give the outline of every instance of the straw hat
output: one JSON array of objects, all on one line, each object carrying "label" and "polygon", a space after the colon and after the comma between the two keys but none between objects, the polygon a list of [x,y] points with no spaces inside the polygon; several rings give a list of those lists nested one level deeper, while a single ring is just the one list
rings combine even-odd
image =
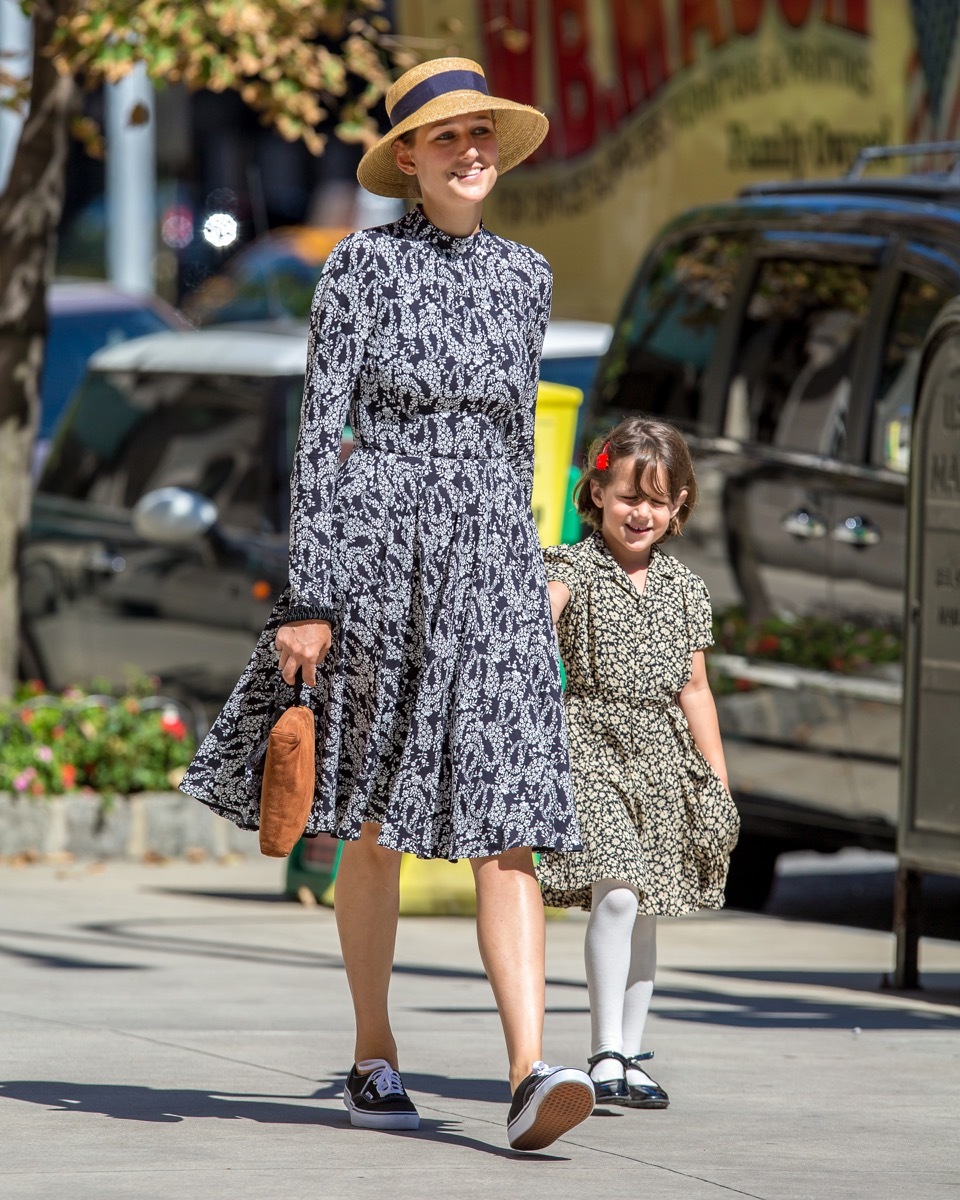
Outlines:
[{"label": "straw hat", "polygon": [[406,72],[393,85],[386,95],[386,109],[392,128],[379,142],[365,153],[356,174],[362,186],[375,194],[397,198],[418,197],[420,193],[417,177],[403,174],[396,164],[391,146],[397,138],[421,126],[443,119],[484,111],[493,111],[499,150],[499,174],[509,170],[531,154],[542,142],[548,130],[548,119],[535,108],[489,95],[483,70],[477,62],[462,58],[440,58],[417,65]]}]

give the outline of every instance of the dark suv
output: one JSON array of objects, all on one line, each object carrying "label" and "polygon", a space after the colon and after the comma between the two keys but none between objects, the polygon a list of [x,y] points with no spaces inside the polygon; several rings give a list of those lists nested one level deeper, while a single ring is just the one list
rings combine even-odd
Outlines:
[{"label": "dark suv", "polygon": [[863,179],[865,161],[905,151],[867,151],[843,180],[749,187],[735,201],[697,209],[675,220],[655,242],[626,298],[585,415],[585,435],[600,433],[625,414],[641,411],[670,418],[688,433],[703,486],[702,509],[672,550],[706,579],[714,601],[716,645],[711,664],[732,783],[744,826],[730,887],[735,901],[761,903],[769,887],[777,854],[786,848],[894,847],[898,796],[907,488],[912,412],[922,342],[937,313],[960,289],[960,172]]}]

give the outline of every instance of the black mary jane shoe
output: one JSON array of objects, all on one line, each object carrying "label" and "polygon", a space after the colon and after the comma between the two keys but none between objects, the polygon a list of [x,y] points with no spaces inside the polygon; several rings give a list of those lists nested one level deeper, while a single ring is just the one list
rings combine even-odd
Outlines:
[{"label": "black mary jane shoe", "polygon": [[598,1081],[591,1079],[594,1088],[596,1103],[627,1105],[631,1102],[625,1075],[627,1060],[619,1052],[605,1051],[589,1057],[587,1061],[590,1068],[606,1058],[614,1059],[621,1064],[624,1073],[620,1078],[603,1081]]},{"label": "black mary jane shoe", "polygon": [[[652,1080],[647,1084],[635,1085],[627,1084],[628,1098],[624,1101],[619,1101],[629,1107],[647,1109],[666,1109],[669,1105],[669,1096],[661,1086]],[[646,1075],[645,1063],[654,1057],[654,1051],[635,1055],[625,1059],[625,1067],[643,1071]]]}]

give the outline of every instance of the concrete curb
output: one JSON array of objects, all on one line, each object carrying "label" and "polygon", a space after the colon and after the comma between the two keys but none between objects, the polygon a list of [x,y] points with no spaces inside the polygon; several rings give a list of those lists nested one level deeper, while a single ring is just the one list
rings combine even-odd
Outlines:
[{"label": "concrete curb", "polygon": [[237,853],[259,855],[258,833],[239,829],[198,802],[179,792],[139,793],[107,799],[96,794],[82,793],[48,797],[27,797],[0,793],[0,858],[32,851],[45,856],[69,854],[84,858],[140,860],[147,854],[178,858],[191,851],[202,851],[215,858]]}]

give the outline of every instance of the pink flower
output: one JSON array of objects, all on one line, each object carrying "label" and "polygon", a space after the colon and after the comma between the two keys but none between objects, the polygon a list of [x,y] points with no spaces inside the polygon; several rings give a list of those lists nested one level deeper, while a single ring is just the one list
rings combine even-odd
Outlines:
[{"label": "pink flower", "polygon": [[46,745],[37,746],[35,753],[38,760],[44,763],[48,763],[53,762],[54,754],[51,748]]},{"label": "pink flower", "polygon": [[13,778],[13,786],[16,791],[21,793],[26,791],[36,776],[36,770],[32,767],[28,767]]}]

